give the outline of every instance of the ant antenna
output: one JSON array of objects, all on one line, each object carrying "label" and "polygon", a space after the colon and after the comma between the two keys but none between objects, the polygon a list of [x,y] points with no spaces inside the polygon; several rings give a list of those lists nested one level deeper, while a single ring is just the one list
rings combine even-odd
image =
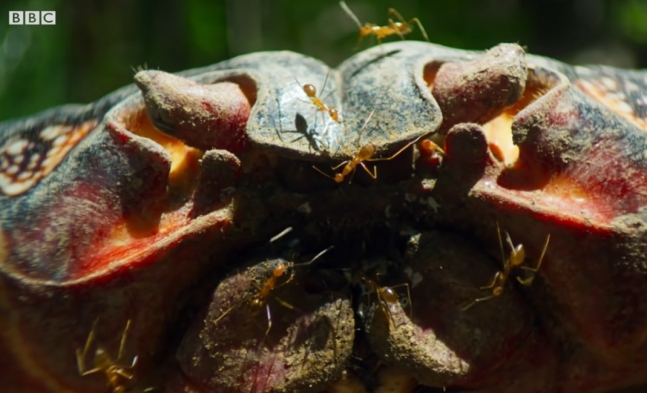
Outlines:
[{"label": "ant antenna", "polygon": [[334,248],[334,246],[331,246],[327,248],[320,252],[314,257],[309,261],[304,263],[300,263],[298,264],[294,263],[293,262],[292,267],[301,266],[306,266],[311,264],[327,252]]},{"label": "ant antenna", "polygon": [[357,25],[360,29],[362,29],[362,25],[358,18],[357,17],[347,5],[343,0],[339,2],[340,6],[347,14]]}]

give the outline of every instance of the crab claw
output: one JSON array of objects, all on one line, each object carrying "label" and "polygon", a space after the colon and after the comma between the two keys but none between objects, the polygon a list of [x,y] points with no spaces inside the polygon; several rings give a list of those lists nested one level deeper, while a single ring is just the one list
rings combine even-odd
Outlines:
[{"label": "crab claw", "polygon": [[460,123],[474,123],[483,124],[500,114],[507,107],[518,101],[521,97],[526,86],[527,70],[524,50],[518,44],[500,44],[472,60],[467,62],[452,62],[443,64],[439,69],[434,80],[432,94],[440,106],[443,116],[443,122],[440,129],[440,133],[445,133],[454,125]]},{"label": "crab claw", "polygon": [[239,85],[231,82],[220,82],[213,84],[201,84],[186,78],[159,71],[140,71],[134,77],[135,82],[142,92],[149,118],[157,128],[183,141],[188,145],[204,150],[216,148],[228,150],[235,153],[243,150],[249,145],[245,129],[251,110],[250,102]]}]

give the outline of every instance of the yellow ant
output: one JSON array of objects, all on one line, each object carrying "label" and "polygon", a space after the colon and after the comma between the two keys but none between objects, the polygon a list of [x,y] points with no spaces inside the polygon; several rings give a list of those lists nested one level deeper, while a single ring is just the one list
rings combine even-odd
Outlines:
[{"label": "yellow ant", "polygon": [[[274,290],[287,284],[293,280],[294,276],[294,267],[299,266],[308,266],[334,247],[331,246],[318,254],[308,262],[298,264],[291,262],[279,262],[272,271],[272,275],[260,286],[258,291],[249,302],[252,307],[256,310],[260,309],[264,304],[265,306],[268,325],[265,335],[269,334],[272,324],[270,308],[267,299]],[[241,303],[239,303],[230,307],[221,314],[213,323],[216,324],[236,307]],[[284,275],[289,269],[292,270],[289,278],[284,282],[277,284],[278,279]],[[275,296],[275,299],[282,305],[290,309],[294,310],[295,308],[287,302]]]},{"label": "yellow ant", "polygon": [[94,368],[87,370],[85,366],[85,359],[94,340],[96,326],[99,319],[98,317],[94,322],[91,330],[89,334],[83,352],[80,348],[76,350],[77,365],[80,376],[85,376],[97,373],[103,373],[113,393],[125,393],[125,388],[120,379],[132,380],[134,376],[131,370],[135,367],[138,356],[134,357],[130,365],[122,365],[118,363],[122,360],[126,340],[131,321],[128,319],[122,335],[117,359],[113,361],[111,357],[104,348],[100,347],[96,348],[93,361]]},{"label": "yellow ant", "polygon": [[418,18],[413,18],[407,22],[393,7],[388,10],[389,14],[395,16],[399,21],[393,21],[390,17],[388,20],[388,26],[381,26],[371,23],[366,23],[362,25],[358,18],[346,4],[344,1],[340,1],[340,6],[358,26],[360,31],[357,48],[359,48],[364,37],[371,35],[375,36],[379,44],[381,44],[383,38],[393,35],[397,35],[404,40],[404,35],[410,34],[412,32],[411,23],[415,21],[426,41],[430,41],[426,32]]},{"label": "yellow ant", "polygon": [[[323,101],[328,97],[325,97],[322,99],[317,96],[317,90],[315,86],[311,84],[305,84],[301,85],[297,79],[297,82],[301,87],[303,91],[315,106],[316,106],[318,111],[327,112],[334,121],[339,122],[339,113],[337,109],[332,107],[327,106]],[[322,88],[322,93],[325,89],[325,88],[329,74],[327,72]],[[331,92],[329,95],[333,93]]]},{"label": "yellow ant", "polygon": [[534,268],[522,266],[526,256],[524,246],[521,244],[514,246],[508,232],[506,232],[506,241],[511,250],[509,257],[506,260],[505,256],[501,234],[499,226],[497,221],[497,230],[501,254],[504,268],[503,271],[498,271],[489,285],[479,288],[491,290],[491,295],[486,297],[475,299],[461,310],[466,311],[477,303],[485,301],[502,295],[504,290],[506,281],[510,274],[512,269],[516,267],[527,270],[532,272],[532,276],[522,280],[519,276],[516,277],[517,281],[524,286],[530,286],[541,265],[550,240],[550,234],[548,234],[546,240],[536,267]]},{"label": "yellow ant", "polygon": [[[422,137],[422,135],[407,143],[407,144],[395,153],[389,157],[377,158],[373,158],[376,152],[377,148],[373,143],[368,143],[360,147],[358,152],[349,160],[344,161],[337,165],[330,168],[334,171],[343,166],[341,172],[335,173],[334,176],[330,176],[315,166],[313,164],[313,169],[338,183],[342,183],[347,176],[354,174],[358,165],[362,167],[369,176],[374,179],[377,179],[377,167],[373,167],[373,172],[370,171],[365,164],[365,162],[390,161],[398,156]],[[359,134],[361,135],[362,130],[364,129],[370,120],[374,113],[374,109],[368,117],[361,128]]]}]

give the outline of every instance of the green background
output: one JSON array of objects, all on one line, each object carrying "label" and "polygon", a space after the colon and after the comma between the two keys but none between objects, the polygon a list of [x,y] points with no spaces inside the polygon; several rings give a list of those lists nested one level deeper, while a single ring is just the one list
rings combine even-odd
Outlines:
[{"label": "green background", "polygon": [[[0,7],[0,120],[29,115],[56,105],[72,102],[91,102],[119,87],[131,82],[134,68],[140,66],[172,72],[207,65],[244,53],[265,50],[292,50],[319,58],[334,66],[354,53],[358,28],[340,8],[337,1],[276,0],[238,0],[134,1],[130,0],[86,1],[3,0]],[[362,22],[386,24],[388,7],[394,7],[406,18],[419,17],[432,42],[463,49],[485,49],[501,42],[518,42],[531,52],[578,64],[601,63],[624,67],[644,67],[647,63],[647,0],[513,0],[371,1],[347,0]],[[8,10],[56,10],[57,26],[8,26]],[[363,46],[375,45],[374,39],[367,39]],[[413,32],[411,39],[422,39],[418,31]]]}]

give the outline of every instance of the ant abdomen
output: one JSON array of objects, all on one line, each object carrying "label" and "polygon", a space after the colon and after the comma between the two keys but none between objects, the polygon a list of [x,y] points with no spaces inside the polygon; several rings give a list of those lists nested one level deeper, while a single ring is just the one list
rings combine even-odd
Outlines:
[{"label": "ant abdomen", "polygon": [[302,88],[308,97],[316,97],[317,91],[316,87],[311,84],[304,84]]},{"label": "ant abdomen", "polygon": [[396,292],[393,289],[389,287],[384,287],[379,290],[381,298],[387,303],[391,305],[400,303],[400,299]]}]

